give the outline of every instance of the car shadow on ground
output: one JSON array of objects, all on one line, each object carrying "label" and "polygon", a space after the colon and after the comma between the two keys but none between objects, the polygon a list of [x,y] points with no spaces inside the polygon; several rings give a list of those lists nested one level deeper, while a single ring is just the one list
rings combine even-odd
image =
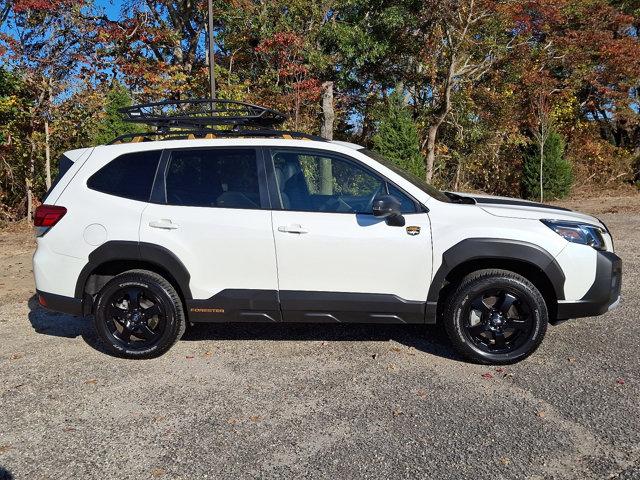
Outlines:
[{"label": "car shadow on ground", "polygon": [[28,305],[29,311],[28,318],[35,332],[41,334],[59,337],[70,338],[74,338],[81,337],[89,346],[98,351],[107,354],[109,353],[101,344],[96,335],[90,318],[83,318],[52,311],[46,309],[40,306],[36,295],[33,295],[28,301]]},{"label": "car shadow on ground", "polygon": [[13,480],[14,477],[13,476],[10,471],[9,471],[0,465],[0,480]]},{"label": "car shadow on ground", "polygon": [[[181,341],[195,342],[209,340],[231,341],[236,340],[295,341],[316,341],[339,342],[344,341],[375,342],[394,341],[405,346],[414,348],[418,351],[457,361],[463,361],[453,350],[443,330],[435,325],[392,325],[358,324],[246,323],[201,323],[188,327]],[[41,307],[35,295],[29,299],[29,320],[36,333],[67,338],[75,338],[79,336],[91,347],[105,354],[110,354],[101,344],[96,335],[90,318],[82,318],[49,311]]]}]

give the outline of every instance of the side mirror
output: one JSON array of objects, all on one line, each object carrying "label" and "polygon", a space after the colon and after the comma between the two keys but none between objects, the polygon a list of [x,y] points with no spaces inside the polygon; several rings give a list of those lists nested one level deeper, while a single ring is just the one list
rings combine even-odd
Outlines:
[{"label": "side mirror", "polygon": [[401,213],[401,201],[390,195],[381,195],[376,197],[373,203],[372,211],[374,216],[380,218],[384,218],[389,226],[404,226],[405,222],[404,218]]}]

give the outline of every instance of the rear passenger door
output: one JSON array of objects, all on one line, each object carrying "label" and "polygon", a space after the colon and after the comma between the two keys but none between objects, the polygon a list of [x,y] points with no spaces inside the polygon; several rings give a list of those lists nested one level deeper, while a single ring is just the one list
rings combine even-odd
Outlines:
[{"label": "rear passenger door", "polygon": [[140,230],[140,240],[167,248],[184,264],[190,275],[190,289],[193,298],[186,301],[191,321],[253,321],[266,320],[276,321],[280,319],[277,295],[277,272],[269,202],[265,182],[264,164],[256,148],[222,148],[198,148],[166,150],[163,155],[152,195],[152,202],[143,212]]}]

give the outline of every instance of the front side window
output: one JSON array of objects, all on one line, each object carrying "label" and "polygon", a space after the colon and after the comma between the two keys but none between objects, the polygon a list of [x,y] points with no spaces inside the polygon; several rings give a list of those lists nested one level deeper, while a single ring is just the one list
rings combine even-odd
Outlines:
[{"label": "front side window", "polygon": [[194,149],[173,151],[166,172],[166,201],[170,205],[210,207],[257,209],[261,208],[257,167],[257,158],[255,149],[224,149]]},{"label": "front side window", "polygon": [[[389,193],[387,183],[382,179],[354,162],[320,153],[309,151],[272,150],[271,154],[275,168],[278,191],[283,208],[287,210],[342,213],[371,214],[374,199],[379,195]],[[399,199],[408,212],[415,212],[415,206],[411,200],[396,189]]]},{"label": "front side window", "polygon": [[159,160],[161,151],[144,151],[125,154],[118,157],[110,162],[89,178],[86,185],[92,189],[100,192],[125,198],[147,202],[149,199]]}]

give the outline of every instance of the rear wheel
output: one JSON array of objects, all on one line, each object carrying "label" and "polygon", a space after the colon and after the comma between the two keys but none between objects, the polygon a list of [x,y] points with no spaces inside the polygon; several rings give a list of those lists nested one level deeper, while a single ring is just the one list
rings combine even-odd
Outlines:
[{"label": "rear wheel", "polygon": [[110,351],[124,357],[133,358],[148,358],[158,356],[167,351],[184,333],[186,322],[182,304],[179,295],[168,281],[156,273],[143,270],[133,270],[119,275],[110,280],[99,293],[96,305],[94,322],[98,336]]},{"label": "rear wheel", "polygon": [[543,297],[534,285],[523,277],[513,272],[502,270],[481,270],[466,276],[450,297],[444,313],[444,324],[448,335],[453,345],[459,353],[475,362],[489,364],[505,364],[514,363],[525,358],[536,350],[545,335],[548,319],[546,304]]}]

